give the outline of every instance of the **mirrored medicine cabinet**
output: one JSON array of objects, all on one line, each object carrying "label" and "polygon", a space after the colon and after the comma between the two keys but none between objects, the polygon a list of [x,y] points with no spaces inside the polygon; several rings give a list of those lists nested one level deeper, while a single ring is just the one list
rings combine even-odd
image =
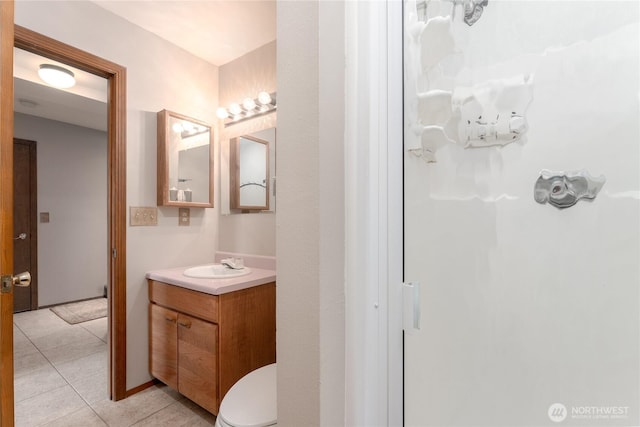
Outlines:
[{"label": "mirrored medicine cabinet", "polygon": [[230,148],[229,159],[230,205],[231,209],[238,209],[244,212],[274,210],[274,180],[272,175],[275,168],[275,128],[265,130],[248,135],[244,135],[230,139]]},{"label": "mirrored medicine cabinet", "polygon": [[196,119],[163,109],[157,115],[158,155],[157,180],[157,206],[204,207],[213,207],[213,142],[211,126],[206,123]]}]

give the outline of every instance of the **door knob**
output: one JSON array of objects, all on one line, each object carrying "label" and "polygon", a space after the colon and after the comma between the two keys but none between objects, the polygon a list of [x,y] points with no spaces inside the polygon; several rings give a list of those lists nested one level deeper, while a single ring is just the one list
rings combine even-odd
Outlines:
[{"label": "door knob", "polygon": [[16,237],[15,236],[14,240],[25,240],[27,237],[27,233],[23,233],[25,232],[21,233]]},{"label": "door knob", "polygon": [[13,281],[13,285],[19,287],[26,287],[30,286],[31,282],[31,276],[29,272],[23,272],[13,276],[12,281]]},{"label": "door knob", "polygon": [[31,276],[29,272],[24,272],[14,276],[8,275],[1,277],[1,284],[0,291],[3,293],[10,293],[15,286],[20,287],[26,287],[30,286],[31,282]]}]

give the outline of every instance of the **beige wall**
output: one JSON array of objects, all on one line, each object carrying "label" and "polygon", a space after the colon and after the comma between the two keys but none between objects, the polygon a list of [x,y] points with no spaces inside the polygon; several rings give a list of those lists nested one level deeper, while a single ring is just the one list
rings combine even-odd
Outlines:
[{"label": "beige wall", "polygon": [[[15,19],[16,23],[124,66],[127,70],[127,206],[156,206],[156,111],[168,109],[215,124],[215,108],[218,103],[218,68],[87,1],[23,1],[16,2]],[[145,273],[149,270],[211,262],[217,247],[219,199],[215,209],[191,208],[191,227],[179,227],[177,207],[158,208],[158,227],[127,227],[127,388],[132,388],[149,380],[148,359],[147,291]],[[215,195],[219,195],[219,185],[216,181]]]},{"label": "beige wall", "polygon": [[343,2],[278,2],[278,93],[279,97],[278,150],[278,211],[276,223],[278,284],[277,293],[278,415],[278,426],[343,426],[345,418],[344,241],[344,103],[345,35]]},{"label": "beige wall", "polygon": [[[276,75],[276,41],[272,41],[252,51],[241,57],[221,66],[219,72],[219,78],[220,90],[219,97],[221,105],[226,106],[233,102],[240,102],[246,97],[251,96],[255,97],[259,91],[275,92],[277,88]],[[228,128],[232,130],[239,125],[235,125]]]},{"label": "beige wall", "polygon": [[[275,212],[246,213],[231,213],[229,207],[229,139],[276,126],[277,114],[274,112],[257,118],[229,126],[225,128],[222,121],[219,121],[220,135],[220,174],[221,190],[219,248],[223,251],[274,256],[276,252],[275,233]],[[219,72],[220,105],[227,106],[233,102],[240,102],[247,97],[256,97],[259,91],[276,92],[276,41],[273,41],[239,58],[220,67]]]}]

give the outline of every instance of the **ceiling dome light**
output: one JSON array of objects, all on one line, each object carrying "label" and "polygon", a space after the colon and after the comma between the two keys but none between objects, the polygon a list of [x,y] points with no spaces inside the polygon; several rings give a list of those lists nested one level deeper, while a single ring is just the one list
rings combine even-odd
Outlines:
[{"label": "ceiling dome light", "polygon": [[272,99],[269,93],[263,91],[258,94],[258,99],[259,103],[263,105],[267,105],[271,103]]},{"label": "ceiling dome light", "polygon": [[38,74],[41,79],[48,84],[57,88],[69,88],[75,85],[76,81],[75,80],[74,73],[60,66],[49,64],[41,64],[38,71]]},{"label": "ceiling dome light", "polygon": [[219,119],[225,119],[229,117],[229,113],[224,107],[220,107],[216,110],[216,114]]}]

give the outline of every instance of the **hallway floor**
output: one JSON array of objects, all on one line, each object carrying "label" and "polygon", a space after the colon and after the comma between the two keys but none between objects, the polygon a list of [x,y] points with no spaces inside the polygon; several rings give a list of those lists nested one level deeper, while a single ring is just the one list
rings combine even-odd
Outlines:
[{"label": "hallway floor", "polygon": [[107,317],[74,325],[69,324],[47,309],[14,314],[15,414],[15,427],[57,426],[64,427],[119,426],[212,426],[215,422],[214,416],[166,386],[154,386],[119,402],[109,401],[107,390]]}]

